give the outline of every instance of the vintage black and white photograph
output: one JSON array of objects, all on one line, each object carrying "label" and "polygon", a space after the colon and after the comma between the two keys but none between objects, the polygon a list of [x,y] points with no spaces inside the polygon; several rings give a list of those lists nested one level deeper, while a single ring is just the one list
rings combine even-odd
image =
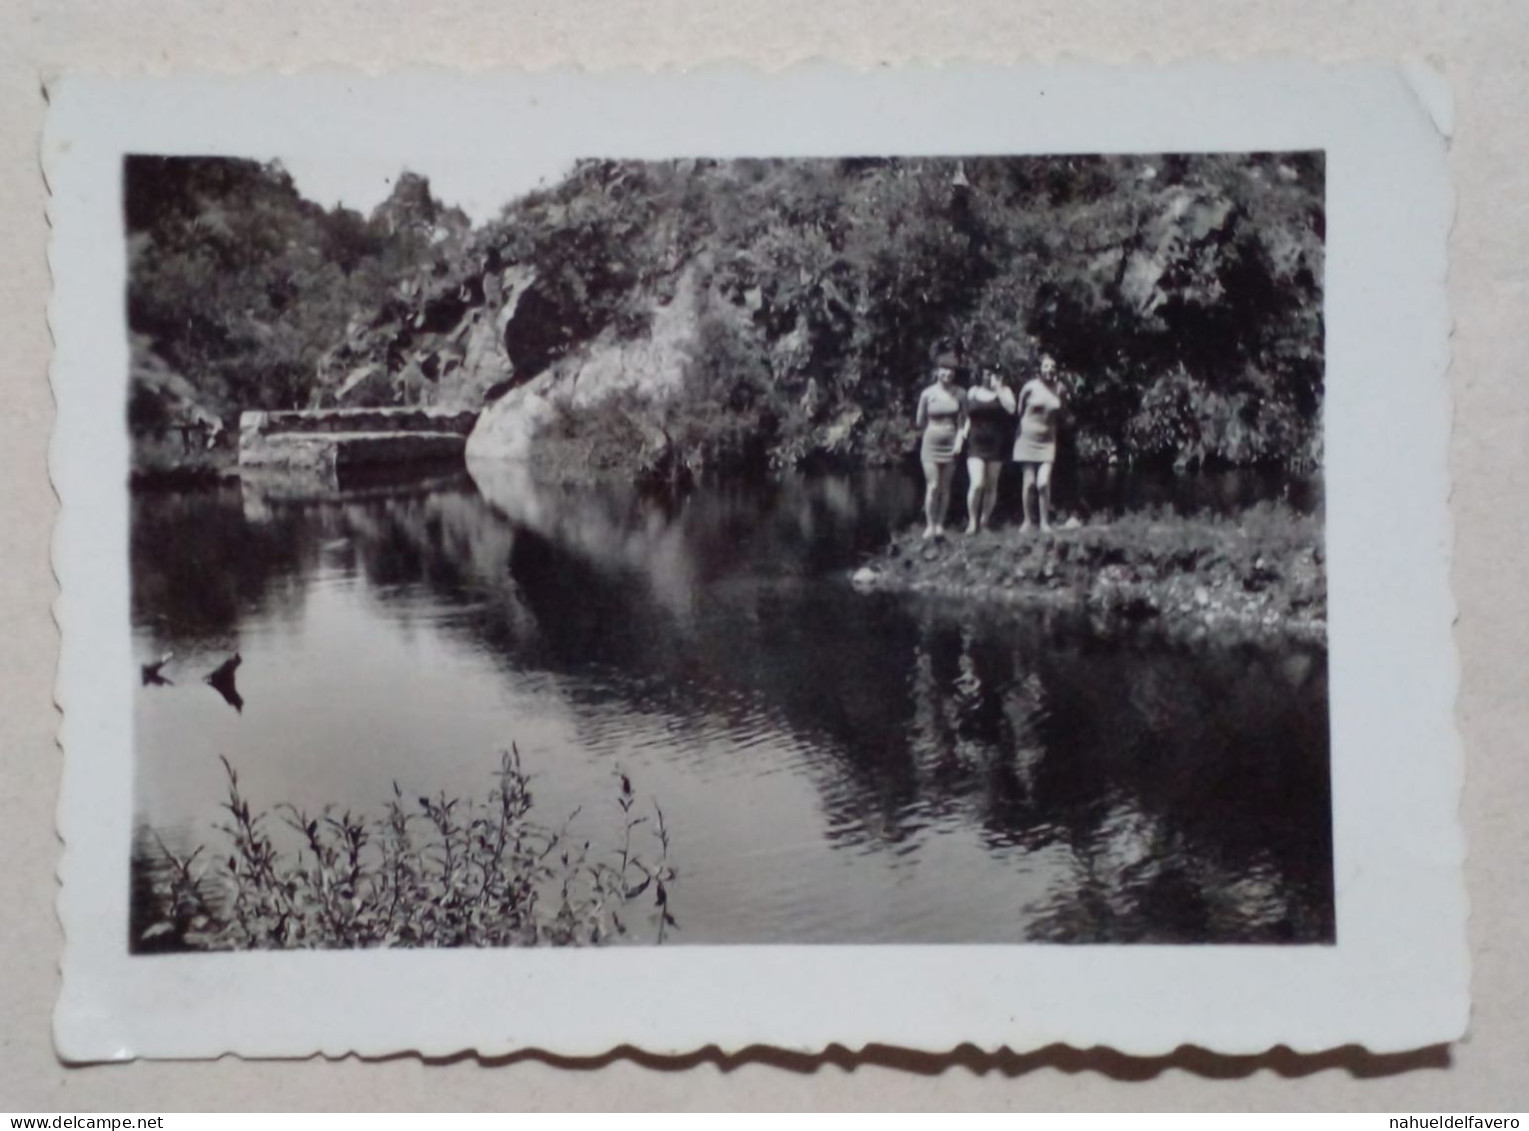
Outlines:
[{"label": "vintage black and white photograph", "polygon": [[[52,140],[60,595],[65,961],[60,1045],[96,1056],[609,1047],[1068,1041],[1133,1049],[1392,1039],[1454,1025],[1466,983],[1448,941],[1461,921],[1445,526],[1442,140],[1415,90],[1391,73],[1270,67],[1172,70],[659,76],[436,76],[77,84],[62,93]],[[1427,926],[1399,945],[1395,916],[1426,909]],[[491,147],[474,123],[505,123]]]},{"label": "vintage black and white photograph", "polygon": [[732,943],[1330,943],[1334,937],[1322,482],[1324,161],[1321,151],[935,158],[579,160],[480,217],[443,198],[426,170],[401,166],[384,199],[318,199],[277,154],[243,159],[132,155],[123,161],[136,691],[132,948],[139,953],[194,949]]}]

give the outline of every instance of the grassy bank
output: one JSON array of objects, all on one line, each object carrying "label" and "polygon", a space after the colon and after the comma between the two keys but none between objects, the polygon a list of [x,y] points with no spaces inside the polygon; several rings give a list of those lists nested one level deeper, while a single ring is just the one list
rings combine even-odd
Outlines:
[{"label": "grassy bank", "polygon": [[938,541],[923,541],[917,527],[897,536],[881,554],[854,573],[854,585],[866,590],[901,591],[1040,606],[1075,608],[1117,627],[1150,622],[1178,631],[1256,635],[1285,634],[1320,642],[1326,637],[1326,580],[1321,519],[1265,503],[1233,517],[1185,517],[1167,513],[1139,514],[1037,534],[1009,528],[969,536],[951,531]]}]

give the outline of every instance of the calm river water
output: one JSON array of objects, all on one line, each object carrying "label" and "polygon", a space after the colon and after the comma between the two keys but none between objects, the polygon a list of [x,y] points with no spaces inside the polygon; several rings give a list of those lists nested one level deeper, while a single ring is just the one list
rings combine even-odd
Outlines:
[{"label": "calm river water", "polygon": [[[251,804],[380,810],[397,782],[405,794],[484,794],[501,751],[516,742],[534,779],[538,809],[554,824],[578,805],[583,836],[614,829],[617,770],[662,802],[672,835],[674,943],[1329,941],[1333,935],[1326,654],[1321,649],[1172,644],[1146,636],[1102,638],[1075,620],[852,590],[842,576],[918,513],[917,478],[894,472],[699,490],[677,500],[645,499],[630,491],[547,490],[504,468],[401,487],[358,487],[317,499],[274,486],[133,494],[133,624],[141,661],[171,650],[170,686],[142,686],[136,699],[137,821],[183,843],[208,836],[225,791],[219,753],[236,765]],[[1129,490],[1105,478],[1084,485],[1096,509],[1150,501],[1227,509],[1267,494],[1259,480],[1208,477]],[[200,677],[237,649],[238,711]]]}]

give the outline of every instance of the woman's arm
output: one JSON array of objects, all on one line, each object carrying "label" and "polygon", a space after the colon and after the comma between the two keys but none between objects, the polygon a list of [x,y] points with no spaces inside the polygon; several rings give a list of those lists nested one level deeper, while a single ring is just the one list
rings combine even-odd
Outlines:
[{"label": "woman's arm", "polygon": [[1000,384],[997,390],[998,401],[1004,409],[1011,414],[1017,413],[1017,400],[1013,391],[1007,384]]},{"label": "woman's arm", "polygon": [[927,427],[928,419],[928,410],[927,405],[930,392],[927,388],[920,393],[916,411],[915,425],[918,430],[922,431]]}]

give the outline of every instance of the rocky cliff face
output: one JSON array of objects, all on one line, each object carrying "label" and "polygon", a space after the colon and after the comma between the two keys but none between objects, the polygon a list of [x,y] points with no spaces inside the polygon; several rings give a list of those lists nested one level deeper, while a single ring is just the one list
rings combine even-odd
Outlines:
[{"label": "rocky cliff face", "polygon": [[427,286],[408,279],[381,314],[365,324],[352,324],[344,340],[319,361],[319,387],[335,390],[322,407],[379,407],[404,403],[456,409],[480,409],[521,372],[507,347],[510,323],[517,318],[521,302],[537,281],[537,270],[532,264],[473,264],[455,275]]},{"label": "rocky cliff face", "polygon": [[[680,278],[669,301],[655,309],[647,333],[633,339],[619,339],[613,329],[606,329],[585,347],[568,355],[523,384],[517,384],[487,406],[468,440],[468,455],[471,460],[530,459],[535,440],[567,414],[585,411],[620,398],[656,406],[680,393],[698,334],[698,302],[694,272],[686,270]],[[656,429],[648,442],[662,445],[666,440]]]}]

